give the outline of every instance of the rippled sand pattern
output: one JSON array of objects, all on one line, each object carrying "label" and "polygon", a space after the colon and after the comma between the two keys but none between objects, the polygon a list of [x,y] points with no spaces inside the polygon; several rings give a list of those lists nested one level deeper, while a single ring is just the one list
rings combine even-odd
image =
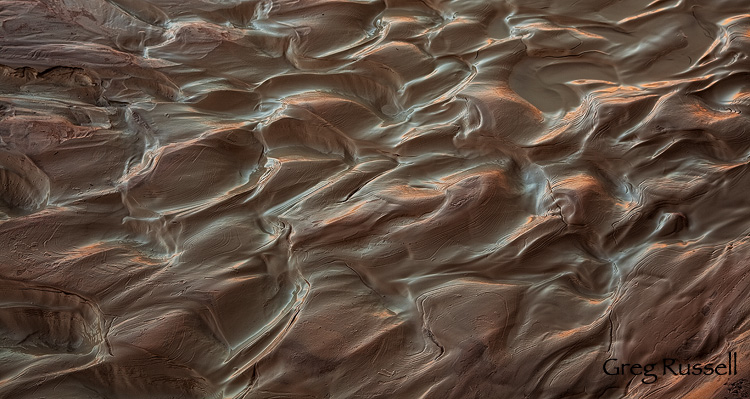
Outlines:
[{"label": "rippled sand pattern", "polygon": [[[750,237],[750,58],[750,3],[746,0],[505,0],[501,1],[367,0],[1,0],[0,13],[0,398],[221,398],[741,398],[750,393]],[[739,375],[669,377],[645,384],[641,376],[604,374],[606,359],[644,364],[671,357],[686,362],[718,363],[736,351]]]}]

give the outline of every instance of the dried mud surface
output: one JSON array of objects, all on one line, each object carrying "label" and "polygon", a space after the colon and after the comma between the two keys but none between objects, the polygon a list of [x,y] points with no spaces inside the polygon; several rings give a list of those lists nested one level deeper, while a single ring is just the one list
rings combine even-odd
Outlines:
[{"label": "dried mud surface", "polygon": [[[502,1],[230,0],[0,0],[0,398],[738,398],[747,396],[750,232],[749,116],[750,112],[750,8],[747,0],[506,0]],[[637,376],[609,376],[601,368],[606,358],[644,364],[666,358],[717,364],[732,350],[738,353],[739,375],[667,377],[648,385]]]}]

